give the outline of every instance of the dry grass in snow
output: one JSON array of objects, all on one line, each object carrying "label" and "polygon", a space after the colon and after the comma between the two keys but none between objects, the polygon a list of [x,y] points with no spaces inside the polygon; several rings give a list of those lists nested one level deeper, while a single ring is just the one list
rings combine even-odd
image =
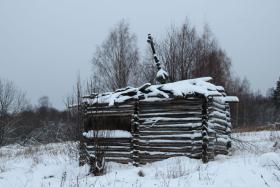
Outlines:
[{"label": "dry grass in snow", "polygon": [[78,167],[78,154],[77,143],[70,142],[29,147],[23,147],[16,145],[7,146],[0,149],[0,186],[19,187],[23,186],[30,187],[48,187],[52,186],[65,187],[79,186],[80,187],[108,187],[126,186],[141,187],[151,186],[156,187],[189,187],[212,186],[233,187],[252,186],[280,187],[280,131],[262,131],[258,132],[237,133],[233,134],[233,149],[231,155],[227,156],[217,156],[214,161],[204,164],[199,160],[191,159],[184,157],[177,157],[168,159],[139,167],[114,163],[107,163],[106,170],[106,175],[95,177],[88,174],[89,166]]}]

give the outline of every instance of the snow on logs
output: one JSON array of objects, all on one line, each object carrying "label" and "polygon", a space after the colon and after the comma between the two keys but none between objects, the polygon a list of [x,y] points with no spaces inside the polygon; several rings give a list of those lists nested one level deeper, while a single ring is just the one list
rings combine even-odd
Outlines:
[{"label": "snow on logs", "polygon": [[[233,96],[226,96],[223,87],[214,85],[208,82],[212,79],[206,76],[205,78],[193,79],[158,85],[146,84],[138,88],[129,87],[111,92],[100,94],[94,94],[84,97],[84,105],[85,131],[83,134],[86,149],[89,155],[94,155],[97,143],[104,150],[106,160],[124,163],[132,163],[137,166],[143,164],[175,156],[186,156],[201,159],[205,162],[214,158],[215,154],[227,154],[231,145],[230,140],[231,127],[229,106],[228,102],[238,102],[238,98]],[[99,137],[95,135],[98,131]]]}]

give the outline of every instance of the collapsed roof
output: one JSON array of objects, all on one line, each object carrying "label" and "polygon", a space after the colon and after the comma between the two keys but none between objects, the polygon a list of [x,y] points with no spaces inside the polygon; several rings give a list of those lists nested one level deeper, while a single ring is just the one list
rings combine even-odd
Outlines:
[{"label": "collapsed roof", "polygon": [[121,89],[119,89],[114,92],[108,92],[100,94],[94,93],[90,95],[83,97],[84,101],[89,104],[100,104],[98,103],[107,104],[110,106],[116,105],[127,101],[134,100],[154,101],[172,98],[182,98],[190,96],[194,96],[198,94],[207,97],[211,97],[219,96],[226,102],[239,102],[238,98],[234,96],[225,96],[225,92],[223,86],[217,86],[209,82],[213,79],[210,77],[204,77],[200,78],[178,81],[176,82],[157,85],[151,85],[149,82],[137,88],[132,87],[128,87]]}]

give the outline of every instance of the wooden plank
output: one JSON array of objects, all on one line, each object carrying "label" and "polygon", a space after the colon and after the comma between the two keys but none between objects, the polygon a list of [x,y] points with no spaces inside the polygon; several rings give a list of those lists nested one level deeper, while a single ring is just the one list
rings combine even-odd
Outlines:
[{"label": "wooden plank", "polygon": [[202,140],[202,137],[196,137],[192,138],[188,137],[184,137],[180,136],[182,137],[176,136],[177,137],[171,136],[167,136],[163,137],[159,136],[155,137],[157,136],[142,136],[141,135],[140,140],[144,140],[142,141],[147,140],[181,140],[185,141],[192,140]]},{"label": "wooden plank", "polygon": [[227,110],[218,108],[212,105],[213,106],[209,106],[208,109],[209,112],[218,111],[222,113],[224,113],[228,115],[229,114],[229,110],[228,112]]},{"label": "wooden plank", "polygon": [[179,130],[183,132],[190,132],[197,131],[201,130],[201,125],[196,127],[193,127],[189,126],[191,127],[184,126],[186,127],[179,126],[173,125],[175,126],[169,125],[164,125],[162,126],[158,125],[150,126],[146,126],[140,125],[140,132],[151,131],[157,132],[160,131],[158,132],[167,131],[179,131]]},{"label": "wooden plank", "polygon": [[210,118],[208,122],[214,124],[219,124],[221,126],[227,127],[228,126],[228,122],[225,120],[223,120],[215,118]]},{"label": "wooden plank", "polygon": [[161,113],[145,114],[141,114],[140,112],[139,116],[141,120],[142,118],[142,120],[146,118],[146,119],[148,118],[155,117],[153,118],[157,117],[174,118],[181,118],[196,117],[200,118],[201,116],[201,112],[171,112],[169,113]]},{"label": "wooden plank", "polygon": [[209,119],[216,119],[223,120],[227,121],[228,118],[226,116],[222,116],[215,113],[210,113],[209,115]]},{"label": "wooden plank", "polygon": [[185,138],[186,140],[191,139],[195,139],[199,138],[199,140],[202,136],[201,133],[191,133],[175,134],[152,134],[154,135],[145,134],[141,133],[143,134],[140,134],[140,138],[143,139],[148,139],[146,138],[155,139],[163,139],[174,138],[179,140],[181,138]]},{"label": "wooden plank", "polygon": [[113,103],[115,104],[111,106],[110,107],[108,103],[100,103],[102,102],[96,103],[92,103],[94,104],[88,103],[86,107],[94,107],[101,108],[105,107],[103,108],[116,107],[120,107],[125,106],[123,107],[130,106],[134,106],[135,101],[125,101],[127,102],[119,103]]},{"label": "wooden plank", "polygon": [[186,106],[200,105],[202,103],[202,99],[198,98],[189,98],[185,99],[170,99],[155,101],[157,102],[151,101],[145,101],[141,100],[139,103],[139,107],[145,106],[149,107],[150,106],[155,106],[156,109],[158,107],[156,106],[163,105],[170,105],[168,106],[177,105],[188,105]]},{"label": "wooden plank", "polygon": [[126,153],[125,151],[125,153],[119,152],[105,152],[105,157],[125,157],[130,158],[131,156],[131,154],[130,153]]},{"label": "wooden plank", "polygon": [[141,131],[143,130],[139,131],[139,135],[142,137],[143,136],[154,136],[152,135],[159,136],[163,136],[174,135],[178,136],[180,135],[190,137],[198,135],[193,133],[195,132],[189,131],[147,131],[149,130]]},{"label": "wooden plank", "polygon": [[[98,138],[98,142],[112,142],[125,143],[129,143],[131,142],[131,138],[113,138],[107,137],[109,138]],[[85,138],[85,142],[88,143],[93,142],[95,138]]]},{"label": "wooden plank", "polygon": [[201,116],[189,117],[184,116],[184,117],[177,118],[173,118],[167,117],[159,118],[155,117],[153,118],[141,119],[140,117],[139,121],[141,125],[153,125],[157,124],[159,125],[170,124],[174,124],[191,123],[196,123],[201,122],[202,119]]},{"label": "wooden plank", "polygon": [[100,117],[104,117],[111,116],[118,117],[125,116],[123,117],[130,115],[132,115],[132,112],[125,112],[111,113],[91,113],[90,111],[85,114],[87,116]]},{"label": "wooden plank", "polygon": [[[131,147],[124,148],[122,147],[103,147],[105,148],[100,148],[101,151],[108,152],[117,152],[130,153],[132,149],[131,148]],[[94,148],[88,148],[87,146],[87,150],[89,151],[93,151],[96,149]]]},{"label": "wooden plank", "polygon": [[[131,143],[114,142],[110,142],[102,141],[104,142],[99,142],[98,145],[103,146],[111,146],[126,147],[130,147],[131,145]],[[88,146],[93,146],[95,145],[94,142],[89,142],[85,145]]]},{"label": "wooden plank", "polygon": [[117,106],[116,105],[110,106],[107,104],[101,106],[97,105],[89,105],[85,108],[88,110],[103,110],[101,109],[108,110],[123,109],[134,109],[134,102],[131,104],[125,104]]},{"label": "wooden plank", "polygon": [[182,142],[175,141],[177,142],[168,141],[170,142],[147,142],[139,141],[139,146],[145,147],[143,146],[150,147],[183,147],[187,146],[192,147],[196,147],[196,146],[198,147],[202,145],[202,141],[198,141],[194,142],[193,141],[185,142],[180,141]]},{"label": "wooden plank", "polygon": [[118,157],[119,158],[113,157],[105,157],[106,162],[114,162],[123,164],[127,164],[132,162],[132,159],[128,158],[124,158]]},{"label": "wooden plank", "polygon": [[139,145],[138,150],[142,151],[146,151],[150,152],[154,151],[158,152],[156,151],[163,152],[187,152],[191,151],[193,147],[191,146],[175,147],[174,146],[170,147],[164,147],[160,146],[158,147],[152,146],[148,146],[142,145],[144,146],[140,146]]},{"label": "wooden plank", "polygon": [[98,111],[94,110],[87,110],[87,114],[97,115],[98,114],[114,114],[121,113],[125,112],[123,113],[128,113],[132,114],[133,113],[133,109],[128,110],[116,109],[118,110],[114,109],[116,110],[96,110]]},{"label": "wooden plank", "polygon": [[175,107],[173,108],[168,107],[166,108],[162,107],[158,108],[150,107],[152,108],[140,108],[141,115],[142,114],[153,113],[157,113],[172,112],[176,111],[177,112],[199,112],[201,111],[201,107],[188,107],[184,106],[180,107],[176,106],[176,109]]},{"label": "wooden plank", "polygon": [[212,106],[221,110],[225,110],[226,108],[226,106],[218,103],[216,102],[212,102],[210,106]]}]

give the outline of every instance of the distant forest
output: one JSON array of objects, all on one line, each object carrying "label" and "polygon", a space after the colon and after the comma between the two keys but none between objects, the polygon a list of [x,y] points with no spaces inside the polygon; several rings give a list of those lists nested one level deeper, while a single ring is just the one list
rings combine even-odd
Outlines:
[{"label": "distant forest", "polygon": [[[11,81],[0,78],[0,146],[16,142],[23,145],[28,144],[45,143],[78,139],[81,122],[81,96],[93,93],[99,93],[129,86],[140,86],[148,82],[153,84],[157,84],[155,80],[157,70],[153,60],[153,56],[148,45],[144,55],[140,55],[140,51],[137,45],[137,38],[135,34],[131,32],[129,24],[124,21],[120,21],[109,33],[102,44],[96,48],[92,60],[92,65],[93,69],[91,78],[83,84],[78,77],[76,83],[74,83],[74,89],[72,94],[65,98],[65,111],[60,111],[52,107],[47,95],[40,98],[36,106],[32,106],[27,102],[26,95]],[[231,106],[231,115],[233,128],[254,128],[261,126],[272,124],[280,120],[280,80],[275,84],[275,88],[268,89],[267,94],[263,96],[261,93],[252,91],[248,80],[232,73],[232,64],[234,64],[228,56],[225,50],[220,46],[210,28],[206,24],[202,33],[199,33],[193,25],[186,21],[179,26],[171,26],[166,32],[164,38],[159,38],[155,37],[155,47],[161,63],[165,69],[169,74],[169,82],[200,77],[209,76],[213,78],[213,83],[224,87],[228,95],[238,96],[240,102]]]}]

